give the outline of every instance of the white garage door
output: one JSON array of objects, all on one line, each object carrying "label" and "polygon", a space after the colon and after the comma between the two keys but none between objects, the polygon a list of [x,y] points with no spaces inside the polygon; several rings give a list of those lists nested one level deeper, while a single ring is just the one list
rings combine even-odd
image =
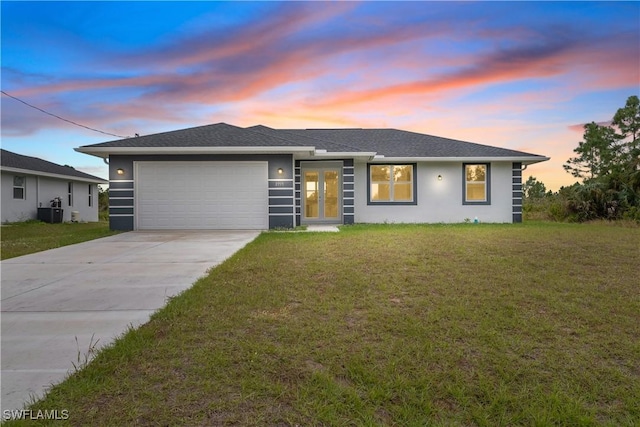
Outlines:
[{"label": "white garage door", "polygon": [[135,181],[135,206],[136,228],[141,230],[148,229],[268,229],[268,175],[267,162],[137,162]]}]

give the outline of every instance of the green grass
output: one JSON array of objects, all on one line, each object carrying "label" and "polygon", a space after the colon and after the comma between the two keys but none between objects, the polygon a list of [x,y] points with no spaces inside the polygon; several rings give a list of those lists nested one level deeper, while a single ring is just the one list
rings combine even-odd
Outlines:
[{"label": "green grass", "polygon": [[0,238],[1,244],[0,259],[6,259],[82,242],[118,233],[110,230],[108,222],[77,223],[64,223],[50,224],[38,221],[27,221],[27,222],[9,224],[0,228]]},{"label": "green grass", "polygon": [[340,233],[265,233],[155,314],[149,323],[124,335],[116,344],[100,353],[88,367],[55,388],[31,409],[69,409],[70,419],[55,425],[302,425],[503,426],[592,425],[631,426],[640,424],[640,298],[638,279],[640,275],[640,228],[569,224],[540,223],[515,225],[345,226]]}]

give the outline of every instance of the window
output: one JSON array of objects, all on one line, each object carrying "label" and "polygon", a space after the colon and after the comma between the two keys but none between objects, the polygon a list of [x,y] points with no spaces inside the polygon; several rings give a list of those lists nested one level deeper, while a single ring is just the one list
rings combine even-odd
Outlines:
[{"label": "window", "polygon": [[26,183],[26,176],[13,176],[13,199],[20,199],[24,200],[26,195],[25,189]]},{"label": "window", "polygon": [[69,207],[73,206],[73,184],[74,183],[70,182],[68,184],[68,205]]},{"label": "window", "polygon": [[463,164],[463,170],[464,176],[463,181],[464,185],[463,194],[463,204],[490,204],[490,164]]},{"label": "window", "polygon": [[88,184],[88,206],[91,207],[93,206],[93,189],[92,184]]},{"label": "window", "polygon": [[416,204],[415,171],[415,164],[389,165],[370,165],[368,167],[369,171],[368,175],[369,179],[369,204]]}]

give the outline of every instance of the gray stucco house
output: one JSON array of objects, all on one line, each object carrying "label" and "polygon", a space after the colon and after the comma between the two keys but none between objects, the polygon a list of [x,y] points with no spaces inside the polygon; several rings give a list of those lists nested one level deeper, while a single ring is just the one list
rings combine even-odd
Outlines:
[{"label": "gray stucco house", "polygon": [[22,155],[2,149],[0,153],[1,190],[1,222],[18,222],[37,218],[37,211],[39,207],[49,207],[52,199],[60,197],[63,216],[62,221],[71,221],[73,212],[77,212],[77,221],[92,222],[98,221],[98,184],[107,184],[106,180],[77,170],[71,167],[57,164],[39,158]]},{"label": "gray stucco house", "polygon": [[109,160],[110,228],[122,230],[167,229],[266,229],[307,224],[339,224],[397,222],[418,223],[454,222],[477,218],[483,222],[520,222],[522,218],[522,169],[527,165],[548,160],[545,156],[394,129],[274,129],[260,125],[246,128],[221,123],[79,147],[77,151]]}]

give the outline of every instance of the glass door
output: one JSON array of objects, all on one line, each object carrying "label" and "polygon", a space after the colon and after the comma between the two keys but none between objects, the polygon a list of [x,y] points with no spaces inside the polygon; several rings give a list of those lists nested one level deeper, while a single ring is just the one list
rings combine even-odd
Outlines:
[{"label": "glass door", "polygon": [[303,172],[303,217],[306,222],[340,222],[341,218],[341,203],[340,172],[340,168],[320,168],[316,169],[305,169]]}]

